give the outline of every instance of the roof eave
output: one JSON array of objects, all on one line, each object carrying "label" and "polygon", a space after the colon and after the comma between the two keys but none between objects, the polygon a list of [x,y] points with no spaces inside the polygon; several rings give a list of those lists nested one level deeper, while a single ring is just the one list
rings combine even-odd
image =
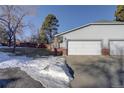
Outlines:
[{"label": "roof eave", "polygon": [[93,23],[89,23],[89,24],[84,25],[70,30],[64,31],[66,32],[62,32],[60,33],[55,35],[55,37],[68,33],[69,33],[78,29],[86,27],[92,24]]},{"label": "roof eave", "polygon": [[114,23],[90,23],[76,28],[70,30],[64,31],[66,32],[62,32],[60,33],[55,35],[55,37],[68,33],[69,33],[78,29],[79,29],[92,25],[124,25],[124,22],[116,22]]}]

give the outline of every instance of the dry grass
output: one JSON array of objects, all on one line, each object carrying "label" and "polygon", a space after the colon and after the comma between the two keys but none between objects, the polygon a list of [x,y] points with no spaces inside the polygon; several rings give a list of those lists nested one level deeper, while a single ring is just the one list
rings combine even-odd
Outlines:
[{"label": "dry grass", "polygon": [[[22,48],[16,48],[15,56],[16,54],[18,56],[25,55],[29,57],[34,57],[43,56],[47,56],[52,54],[49,50],[41,48],[29,48],[26,47]],[[4,52],[8,52],[12,53],[12,48],[0,48],[0,51]]]}]

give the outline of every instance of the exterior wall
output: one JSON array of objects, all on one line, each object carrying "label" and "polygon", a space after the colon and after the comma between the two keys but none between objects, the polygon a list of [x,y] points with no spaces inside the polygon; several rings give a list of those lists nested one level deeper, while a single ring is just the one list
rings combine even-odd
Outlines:
[{"label": "exterior wall", "polygon": [[63,36],[63,43],[60,44],[60,47],[62,47],[66,49],[67,49],[67,41],[70,40],[102,40],[103,46],[103,47],[108,48],[109,48],[109,40],[117,40],[124,39],[124,25],[116,25],[118,24],[114,25],[109,25],[111,24],[107,25],[106,24],[102,25],[92,25],[79,29],[78,30],[67,33],[66,33],[60,36]]}]

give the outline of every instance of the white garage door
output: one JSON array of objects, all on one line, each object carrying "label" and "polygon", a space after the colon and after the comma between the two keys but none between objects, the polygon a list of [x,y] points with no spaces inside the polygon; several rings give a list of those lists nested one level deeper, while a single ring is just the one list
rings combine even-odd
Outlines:
[{"label": "white garage door", "polygon": [[68,44],[68,55],[101,55],[101,41],[69,41]]},{"label": "white garage door", "polygon": [[124,55],[124,41],[110,41],[110,55]]}]

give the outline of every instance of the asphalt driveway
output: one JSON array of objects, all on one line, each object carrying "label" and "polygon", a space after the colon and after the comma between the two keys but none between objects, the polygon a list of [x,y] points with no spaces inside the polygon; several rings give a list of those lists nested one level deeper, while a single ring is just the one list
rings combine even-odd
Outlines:
[{"label": "asphalt driveway", "polygon": [[67,64],[73,69],[74,73],[74,80],[71,81],[70,86],[73,88],[98,88],[115,87],[119,87],[118,76],[116,74],[118,73],[116,73],[119,67],[117,62],[114,62],[110,57],[100,56],[67,56],[66,59]]}]

